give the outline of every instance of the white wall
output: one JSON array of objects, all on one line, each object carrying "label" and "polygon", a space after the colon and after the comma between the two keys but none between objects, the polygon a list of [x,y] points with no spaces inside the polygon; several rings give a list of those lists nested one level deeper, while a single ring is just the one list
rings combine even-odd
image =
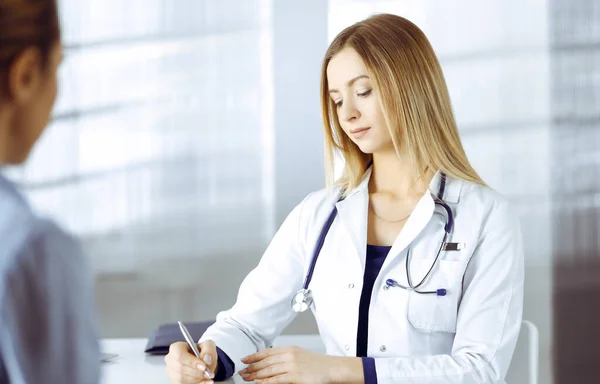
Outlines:
[{"label": "white wall", "polygon": [[291,210],[310,192],[325,187],[323,151],[323,138],[319,96],[320,73],[321,63],[327,47],[327,1],[321,0],[288,1],[283,0],[274,0],[273,17],[274,22],[273,35],[275,101],[275,219],[278,227]]}]

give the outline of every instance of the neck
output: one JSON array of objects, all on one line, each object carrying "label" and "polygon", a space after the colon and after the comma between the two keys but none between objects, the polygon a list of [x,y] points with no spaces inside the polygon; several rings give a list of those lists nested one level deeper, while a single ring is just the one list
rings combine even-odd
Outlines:
[{"label": "neck", "polygon": [[384,153],[373,153],[373,159],[372,172],[369,184],[369,189],[371,193],[384,193],[400,199],[421,198],[429,186],[431,180],[435,172],[428,170],[424,173],[414,168],[410,161],[397,155],[395,151],[391,151]]}]

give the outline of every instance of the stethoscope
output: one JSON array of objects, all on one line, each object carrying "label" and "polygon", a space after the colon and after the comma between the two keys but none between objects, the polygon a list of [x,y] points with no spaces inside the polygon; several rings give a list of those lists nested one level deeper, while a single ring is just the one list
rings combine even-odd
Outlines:
[{"label": "stethoscope", "polygon": [[[443,199],[446,182],[446,175],[442,172],[438,193],[434,198],[435,205],[441,206],[446,213],[447,220],[444,229],[444,236],[435,258],[428,272],[418,284],[414,285],[410,275],[410,248],[408,249],[406,259],[406,274],[408,286],[405,286],[392,279],[387,279],[385,284],[389,287],[397,287],[420,294],[435,294],[438,296],[446,296],[447,290],[443,288],[437,289],[434,291],[422,291],[418,290],[427,280],[431,274],[438,260],[442,250],[446,248],[448,238],[453,228],[454,223],[452,210]],[[337,208],[335,205],[322,229],[316,245],[302,289],[297,292],[292,299],[291,306],[295,312],[304,312],[312,305],[313,301],[312,291],[308,287],[311,281],[318,257],[328,232],[337,214]],[[344,197],[341,197],[338,202],[342,201]]]}]

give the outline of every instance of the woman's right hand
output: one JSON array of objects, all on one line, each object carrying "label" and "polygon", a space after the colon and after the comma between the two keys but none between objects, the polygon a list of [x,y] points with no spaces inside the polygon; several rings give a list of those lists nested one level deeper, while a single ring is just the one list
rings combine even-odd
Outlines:
[{"label": "woman's right hand", "polygon": [[200,360],[195,356],[186,342],[177,342],[170,345],[169,352],[165,357],[166,366],[166,370],[172,384],[206,384],[214,382],[206,377],[204,373],[207,368],[211,374],[211,378],[214,378],[218,366],[216,345],[212,340],[209,340],[197,345],[200,352]]}]

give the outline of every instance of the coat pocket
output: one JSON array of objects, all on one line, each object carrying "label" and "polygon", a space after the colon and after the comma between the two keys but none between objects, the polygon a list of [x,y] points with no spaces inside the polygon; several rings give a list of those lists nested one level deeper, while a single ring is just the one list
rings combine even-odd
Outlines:
[{"label": "coat pocket", "polygon": [[[409,292],[407,317],[409,322],[414,328],[430,332],[445,332],[456,333],[458,307],[462,293],[462,283],[464,263],[460,261],[438,260],[427,280],[416,290],[421,292],[428,291],[436,291],[440,289],[446,289],[446,296],[441,296],[434,294],[424,294],[413,291]],[[433,259],[415,259],[411,264],[411,276],[413,285],[418,284],[431,268]]]}]

